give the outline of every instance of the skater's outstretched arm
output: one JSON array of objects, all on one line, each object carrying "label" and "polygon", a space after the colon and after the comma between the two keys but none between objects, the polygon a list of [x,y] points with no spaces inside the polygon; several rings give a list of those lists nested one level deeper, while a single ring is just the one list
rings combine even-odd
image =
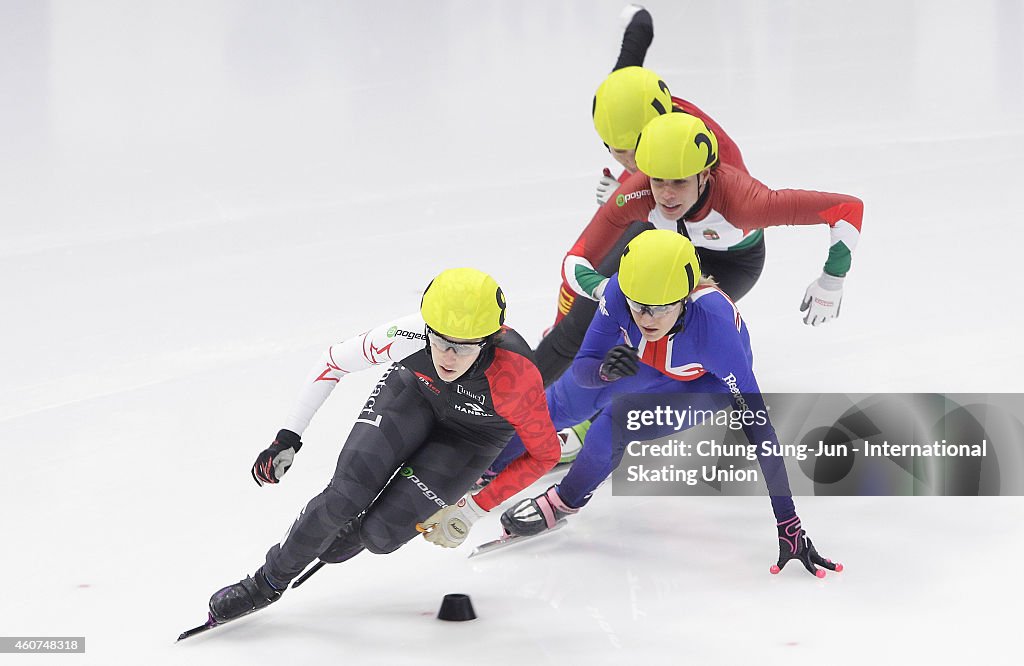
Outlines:
[{"label": "skater's outstretched arm", "polygon": [[643,66],[647,51],[653,40],[653,20],[651,14],[642,6],[631,4],[622,12],[622,18],[627,22],[618,59],[612,71],[631,66]]}]

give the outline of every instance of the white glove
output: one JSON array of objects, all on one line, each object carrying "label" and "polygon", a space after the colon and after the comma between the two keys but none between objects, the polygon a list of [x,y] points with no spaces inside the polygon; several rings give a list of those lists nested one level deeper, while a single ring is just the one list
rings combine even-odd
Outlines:
[{"label": "white glove", "polygon": [[462,544],[466,538],[473,524],[488,512],[478,506],[472,495],[467,494],[455,504],[446,507],[436,512],[423,522],[416,525],[416,529],[424,533],[424,538],[437,545],[448,548],[453,548]]},{"label": "white glove", "polygon": [[819,278],[810,284],[806,290],[800,309],[807,312],[803,320],[805,324],[815,326],[825,323],[839,316],[844,278],[823,273]]},{"label": "white glove", "polygon": [[624,8],[620,14],[620,20],[623,26],[628,26],[635,14],[645,8],[641,5],[637,4],[629,4]]},{"label": "white glove", "polygon": [[606,287],[610,280],[610,278],[606,278],[596,286],[592,292],[593,301],[594,300],[599,302],[603,298]]},{"label": "white glove", "polygon": [[620,185],[619,181],[612,175],[610,170],[606,168],[602,177],[599,181],[596,190],[596,200],[599,205],[604,205]]}]

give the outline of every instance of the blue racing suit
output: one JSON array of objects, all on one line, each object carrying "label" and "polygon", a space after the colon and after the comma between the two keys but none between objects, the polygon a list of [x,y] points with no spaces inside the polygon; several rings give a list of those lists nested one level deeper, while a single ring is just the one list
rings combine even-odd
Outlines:
[{"label": "blue racing suit", "polygon": [[[757,411],[766,409],[753,372],[753,357],[747,328],[733,302],[713,285],[699,285],[685,301],[685,309],[673,332],[654,342],[645,341],[631,315],[615,275],[610,280],[581,347],[568,372],[547,389],[547,403],[556,429],[583,422],[599,411],[586,435],[584,446],[557,490],[562,500],[571,507],[583,506],[600,483],[618,466],[629,440],[614,426],[611,406],[618,395],[634,394],[696,393],[721,395],[718,408],[731,403],[739,409]],[[750,442],[757,445],[758,459],[768,487],[777,521],[784,521],[796,515],[782,457],[762,455],[760,443],[769,442],[772,451],[779,442],[770,420],[764,418],[764,424],[744,426],[744,432]],[[607,351],[623,343],[637,349],[642,362],[636,375],[609,382],[602,379],[600,368]],[[518,437],[513,438],[491,468],[496,472],[525,451]]]}]

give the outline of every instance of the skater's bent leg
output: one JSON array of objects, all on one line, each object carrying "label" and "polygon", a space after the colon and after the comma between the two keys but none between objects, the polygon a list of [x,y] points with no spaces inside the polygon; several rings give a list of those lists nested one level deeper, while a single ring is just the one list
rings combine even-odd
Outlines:
[{"label": "skater's bent leg", "polygon": [[330,487],[310,501],[295,520],[283,540],[270,548],[266,555],[264,572],[269,581],[276,587],[282,588],[303,571],[308,564],[329,548],[342,531],[350,529],[355,517],[351,516],[348,505],[340,495]]},{"label": "skater's bent leg", "polygon": [[334,476],[326,489],[307,504],[290,528],[284,540],[268,550],[264,571],[271,584],[285,585],[323,552],[330,548],[342,531],[352,528],[352,524],[382,490],[398,468],[424,443],[434,426],[433,411],[418,391],[415,378],[404,368],[393,366],[380,380],[363,409],[340,454]]},{"label": "skater's bent leg", "polygon": [[610,412],[604,411],[596,418],[588,431],[584,445],[566,475],[558,484],[558,495],[569,507],[579,508],[586,504],[591,494],[614,469],[614,454],[612,443]]},{"label": "skater's bent leg", "polygon": [[359,530],[361,523],[361,519],[356,519],[348,524],[327,548],[318,556],[321,561],[328,563],[339,563],[349,560],[365,549],[360,537]]},{"label": "skater's bent leg", "polygon": [[577,297],[568,313],[539,343],[534,353],[534,357],[545,387],[549,386],[562,376],[572,362],[582,342],[583,338],[596,310],[596,302],[583,297]]},{"label": "skater's bent leg", "polygon": [[457,502],[486,469],[498,451],[498,447],[440,429],[413,455],[399,474],[395,476],[364,516],[359,531],[360,540],[368,551],[379,554],[391,553],[418,534],[416,524],[424,521],[440,509]]}]

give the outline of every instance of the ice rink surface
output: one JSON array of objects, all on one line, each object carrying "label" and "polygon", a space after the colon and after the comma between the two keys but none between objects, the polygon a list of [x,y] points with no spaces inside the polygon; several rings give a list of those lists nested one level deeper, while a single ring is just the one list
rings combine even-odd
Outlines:
[{"label": "ice rink surface", "polygon": [[[1020,498],[796,498],[798,513],[822,554],[845,563],[847,571],[818,581],[791,564],[779,577],[767,573],[777,551],[774,523],[766,498],[613,498],[608,485],[560,534],[492,556],[467,561],[468,547],[446,552],[417,539],[390,556],[367,555],[328,569],[255,616],[176,646],[177,633],[202,621],[210,593],[254,570],[306,501],[324,487],[348,429],[377,375],[371,371],[344,379],[304,436],[305,446],[281,486],[257,489],[248,468],[280,426],[308,370],[327,345],[415,307],[429,278],[444,268],[468,264],[494,273],[510,300],[510,324],[535,341],[554,316],[561,258],[595,210],[593,191],[602,167],[612,165],[590,122],[592,93],[616,61],[622,2],[144,2],[0,0],[0,416],[0,635],[87,637],[85,656],[6,656],[0,663],[121,664],[698,664],[1018,663],[1024,506]],[[866,201],[863,235],[846,286],[841,319],[822,329],[803,326],[796,306],[827,255],[825,227],[769,229],[767,264],[759,284],[739,305],[750,328],[761,387],[770,392],[1021,392],[1021,157],[1024,153],[1024,5],[1019,2],[680,2],[650,1],[656,36],[646,64],[725,127],[741,147],[751,173],[768,185],[852,193]],[[452,625],[432,617],[448,592],[470,593],[480,619]],[[476,524],[471,546],[497,535],[496,514]]]}]

